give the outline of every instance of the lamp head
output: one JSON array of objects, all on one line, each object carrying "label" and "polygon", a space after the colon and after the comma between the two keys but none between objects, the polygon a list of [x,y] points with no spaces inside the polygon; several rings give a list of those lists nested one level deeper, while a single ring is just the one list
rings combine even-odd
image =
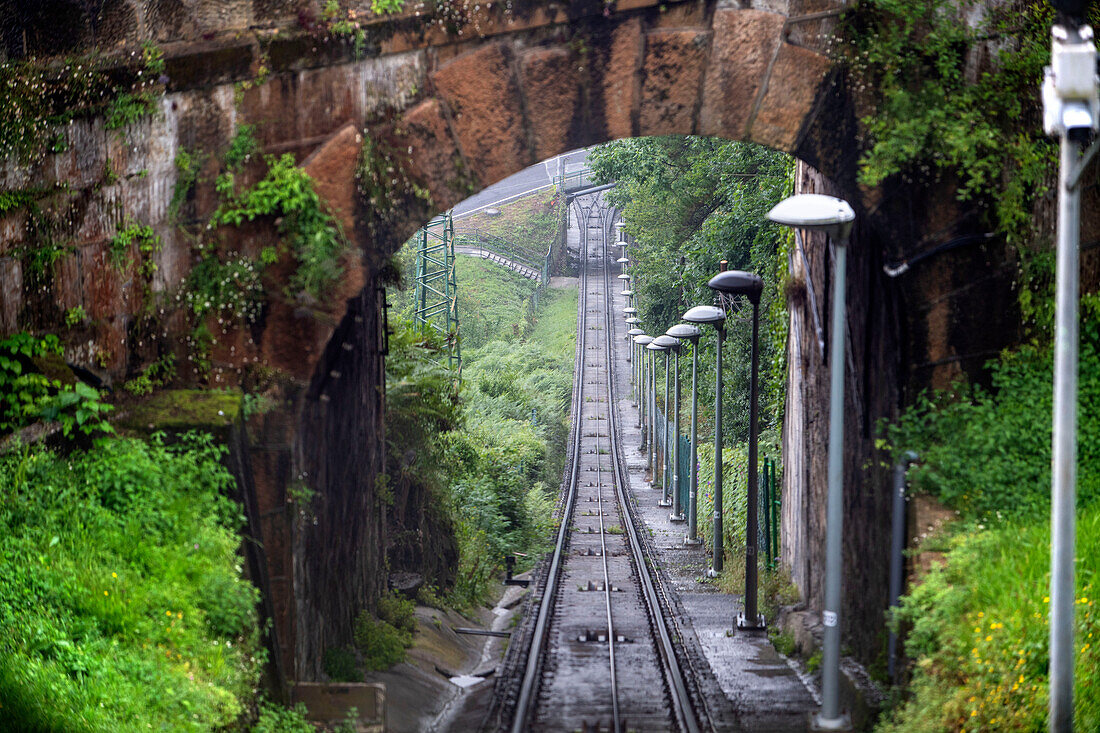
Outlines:
[{"label": "lamp head", "polygon": [[713,325],[717,328],[722,328],[726,318],[724,310],[715,306],[703,305],[699,305],[688,310],[682,317],[684,321],[696,324],[709,324]]},{"label": "lamp head", "polygon": [[634,295],[634,291],[629,289],[624,289],[620,294],[626,297],[631,297]]},{"label": "lamp head", "polygon": [[630,280],[631,278],[632,277],[628,274],[625,273],[618,275],[618,279],[625,280]]},{"label": "lamp head", "polygon": [[620,264],[624,264],[629,263],[629,258],[628,258],[624,256],[619,258],[615,261]]},{"label": "lamp head", "polygon": [[713,289],[725,293],[739,295],[746,295],[753,304],[758,304],[763,287],[763,281],[758,275],[745,271],[733,270],[720,272],[709,280],[708,286]]},{"label": "lamp head", "polygon": [[636,307],[628,307],[623,309],[623,313],[630,315],[636,315],[638,311]]},{"label": "lamp head", "polygon": [[667,334],[663,334],[655,337],[653,344],[657,345],[674,353],[678,353],[681,348],[680,340]]},{"label": "lamp head", "polygon": [[643,333],[643,334],[633,336],[633,342],[641,346],[647,346],[653,341],[653,337]]},{"label": "lamp head", "polygon": [[646,350],[657,352],[666,350],[666,347],[663,347],[656,344],[655,340],[651,342],[646,346]]},{"label": "lamp head", "polygon": [[630,316],[625,319],[626,323],[633,326],[641,322],[641,320],[634,316]]},{"label": "lamp head", "polygon": [[633,338],[633,337],[645,334],[643,330],[639,328],[632,328],[627,332],[629,336]]},{"label": "lamp head", "polygon": [[683,340],[688,340],[695,344],[701,334],[700,329],[695,325],[688,323],[681,323],[675,325],[668,329],[667,335]]},{"label": "lamp head", "polygon": [[768,219],[777,223],[798,228],[824,231],[843,239],[847,237],[855,218],[855,214],[849,203],[836,197],[818,194],[799,194],[785,199],[774,206],[767,214]]}]

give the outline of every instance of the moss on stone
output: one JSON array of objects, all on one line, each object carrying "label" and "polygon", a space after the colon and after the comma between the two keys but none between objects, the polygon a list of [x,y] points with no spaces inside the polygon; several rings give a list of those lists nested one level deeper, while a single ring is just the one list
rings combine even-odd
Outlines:
[{"label": "moss on stone", "polygon": [[137,432],[163,431],[178,432],[194,429],[206,430],[220,434],[227,430],[239,417],[241,410],[242,394],[235,391],[183,390],[168,390],[153,394],[147,399],[134,404],[114,422],[120,428]]}]

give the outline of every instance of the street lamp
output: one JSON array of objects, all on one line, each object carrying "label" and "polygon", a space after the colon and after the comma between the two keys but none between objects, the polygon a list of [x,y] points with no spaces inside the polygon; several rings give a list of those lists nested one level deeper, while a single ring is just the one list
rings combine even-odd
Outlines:
[{"label": "street lamp", "polygon": [[758,498],[757,470],[758,434],[758,315],[763,283],[759,276],[745,271],[734,270],[720,272],[707,283],[709,287],[722,293],[747,296],[752,306],[751,374],[750,381],[750,423],[746,525],[746,559],[744,611],[737,617],[736,628],[746,631],[764,629],[764,616],[757,614],[757,580]]},{"label": "street lamp", "polygon": [[[673,507],[672,517],[679,513],[676,509],[679,501],[672,498],[674,483],[678,483],[678,465],[673,458],[675,447],[670,445],[671,439],[670,430],[671,426],[670,413],[678,410],[678,403],[671,398],[669,384],[670,379],[669,360],[670,354],[675,354],[678,364],[678,357],[681,347],[679,340],[666,334],[655,338],[654,343],[662,346],[666,349],[665,358],[665,421],[662,432],[665,448],[663,459],[663,498],[657,505],[664,507],[668,506]],[[669,466],[673,466],[672,477],[669,477]],[[678,386],[678,371],[677,373],[677,388]]]},{"label": "street lamp", "polygon": [[666,358],[666,394],[667,392],[667,347],[658,344],[656,337],[646,348],[650,353],[650,380],[651,388],[650,392],[651,408],[649,415],[650,442],[649,461],[651,472],[651,487],[655,484],[658,470],[656,421],[657,413],[656,390],[656,358],[657,352],[665,352]]},{"label": "street lamp", "polygon": [[698,341],[701,333],[697,326],[687,323],[680,323],[670,328],[667,333],[676,338],[689,341],[692,346],[692,390],[689,471],[689,498],[687,512],[688,532],[683,543],[689,545],[696,545],[702,542],[697,533],[697,495],[698,481],[697,450],[698,399],[697,381]]},{"label": "street lamp", "polygon": [[820,713],[812,719],[812,726],[819,730],[847,730],[852,727],[849,717],[841,714],[839,707],[839,655],[840,639],[839,616],[841,601],[843,507],[843,438],[845,325],[846,313],[846,249],[855,215],[850,205],[842,199],[818,194],[800,194],[785,199],[770,210],[767,216],[770,220],[787,226],[824,232],[835,239],[834,290],[830,352],[830,407],[826,533],[826,571],[825,606],[823,610],[824,640],[822,672],[823,703]]},{"label": "street lamp", "polygon": [[[653,337],[646,334],[633,336],[634,343],[638,346],[641,359],[639,359],[639,372],[641,379],[639,386],[639,399],[640,407],[638,427],[647,426],[646,420],[648,415],[647,391],[648,387],[647,372],[646,348],[653,341]],[[640,450],[648,455],[647,446],[648,427],[642,430],[640,446]]]},{"label": "street lamp", "polygon": [[723,497],[722,490],[722,394],[723,390],[722,367],[722,348],[725,336],[724,326],[726,318],[724,310],[715,306],[700,305],[689,309],[682,317],[684,321],[696,324],[711,324],[717,332],[716,367],[715,425],[715,455],[714,480],[712,568],[708,570],[708,577],[716,577],[723,569],[722,512]]}]

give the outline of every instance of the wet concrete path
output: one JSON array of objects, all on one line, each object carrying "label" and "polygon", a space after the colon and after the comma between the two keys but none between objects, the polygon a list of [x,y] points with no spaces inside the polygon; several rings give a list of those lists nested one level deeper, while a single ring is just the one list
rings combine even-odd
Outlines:
[{"label": "wet concrete path", "polygon": [[[697,655],[699,688],[707,703],[714,729],[756,733],[806,730],[808,714],[817,709],[816,692],[789,661],[777,652],[764,633],[735,633],[734,620],[742,608],[743,596],[723,593],[704,576],[711,560],[702,546],[685,547],[686,523],[670,521],[670,509],[656,504],[662,495],[659,482],[654,488],[646,480],[646,459],[642,450],[638,413],[631,401],[627,325],[621,317],[614,320],[616,399],[620,415],[621,435],[637,514],[645,522],[665,580],[690,657]],[[615,293],[615,310],[619,315],[628,304],[626,296]],[[739,559],[726,557],[727,564]]]}]

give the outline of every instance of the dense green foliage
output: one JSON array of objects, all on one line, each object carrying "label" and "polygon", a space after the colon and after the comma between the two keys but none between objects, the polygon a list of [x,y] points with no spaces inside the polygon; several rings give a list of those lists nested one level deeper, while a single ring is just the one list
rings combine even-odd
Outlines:
[{"label": "dense green foliage", "polygon": [[[1050,529],[1047,517],[1034,517],[1024,524],[1006,523],[993,529],[965,531],[954,538],[945,567],[934,569],[905,600],[901,617],[913,627],[906,644],[906,652],[915,660],[911,699],[880,724],[881,733],[928,733],[989,730],[1030,732],[1046,729],[1048,683]],[[1100,730],[1100,615],[1096,598],[1100,555],[1092,550],[1100,544],[1100,505],[1094,503],[1079,513],[1077,527],[1076,660],[1075,683],[1076,729],[1083,731]]]},{"label": "dense green foliage", "polygon": [[524,295],[530,295],[529,282],[512,272],[472,258],[459,257],[461,292],[469,292],[494,311],[498,330],[493,340],[464,349],[463,380],[456,385],[452,374],[437,362],[440,345],[436,339],[406,326],[391,339],[391,356],[388,360],[388,395],[387,432],[390,442],[389,486],[394,495],[407,491],[406,482],[415,481],[427,486],[430,492],[449,513],[459,541],[459,573],[448,600],[463,608],[483,601],[506,553],[536,553],[545,543],[551,523],[554,490],[559,483],[565,455],[576,318],[576,291],[551,290],[547,293],[533,323],[527,320]]},{"label": "dense green foliage", "polygon": [[[911,697],[882,728],[887,731],[1032,730],[1044,728],[1046,718],[1048,614],[1045,597],[1049,583],[1052,380],[1052,347],[1030,344],[991,363],[991,388],[965,387],[920,398],[886,429],[888,448],[917,450],[921,460],[910,472],[912,489],[933,495],[960,513],[945,568],[933,570],[907,597],[901,618],[912,626],[906,649],[915,662]],[[1100,727],[1100,665],[1093,645],[1100,623],[1093,611],[1093,596],[1100,558],[1094,550],[1100,537],[1100,320],[1094,298],[1086,298],[1081,328],[1077,501],[1079,506],[1077,549],[1077,722],[1082,731]]]},{"label": "dense green foliage", "polygon": [[86,434],[114,431],[104,417],[113,407],[100,401],[100,391],[82,382],[63,383],[59,378],[46,375],[38,366],[52,362],[64,369],[60,339],[51,333],[40,337],[21,332],[0,339],[0,435],[7,433],[39,420],[59,423],[65,436],[70,436],[74,431]]},{"label": "dense green foliage", "polygon": [[[1055,11],[1049,4],[1024,0],[980,6],[975,0],[957,2],[914,0],[863,0],[846,15],[842,30],[846,56],[861,89],[874,90],[875,112],[862,119],[872,142],[862,162],[861,181],[874,186],[896,173],[928,184],[948,176],[958,180],[958,196],[990,211],[990,223],[1017,242],[1026,241],[1031,203],[1046,191],[1055,167],[1056,145],[1042,133],[1039,92],[1043,66],[1049,62],[1051,28]],[[988,63],[981,63],[982,51],[990,56]]]},{"label": "dense green foliage", "polygon": [[[705,285],[719,270],[719,261],[726,259],[730,269],[750,270],[761,276],[765,284],[760,307],[761,430],[778,430],[785,397],[785,348],[787,321],[785,297],[787,231],[766,221],[765,213],[789,191],[793,165],[789,156],[754,145],[701,137],[660,137],[617,141],[594,149],[589,158],[599,182],[619,181],[608,197],[624,214],[627,232],[635,242],[627,249],[642,329],[653,335],[666,332],[691,305],[716,303],[715,293]],[[749,376],[751,345],[751,307],[743,297],[728,303],[727,339],[724,360],[725,401],[724,436],[727,445],[747,441]],[[713,432],[715,329],[705,326],[700,344],[699,374],[701,430]]]},{"label": "dense green foliage", "polygon": [[[899,450],[917,450],[922,460],[909,472],[914,489],[933,494],[967,518],[987,522],[1002,518],[1021,519],[1045,515],[1050,503],[1051,432],[1053,359],[1051,347],[1028,345],[989,364],[993,380],[990,388],[959,386],[952,391],[920,396],[887,430],[889,444]],[[1088,313],[1081,324],[1078,439],[1078,502],[1084,506],[1100,498],[1100,313]]]},{"label": "dense green foliage", "polygon": [[125,439],[100,439],[93,449],[64,457],[44,449],[26,449],[0,456],[0,626],[0,702],[6,727],[24,731],[209,730],[235,724],[250,704],[263,662],[255,613],[257,591],[241,577],[238,530],[241,523],[238,508],[224,496],[233,479],[219,461],[223,452],[207,436],[189,435],[171,447],[156,436],[148,443]]}]

